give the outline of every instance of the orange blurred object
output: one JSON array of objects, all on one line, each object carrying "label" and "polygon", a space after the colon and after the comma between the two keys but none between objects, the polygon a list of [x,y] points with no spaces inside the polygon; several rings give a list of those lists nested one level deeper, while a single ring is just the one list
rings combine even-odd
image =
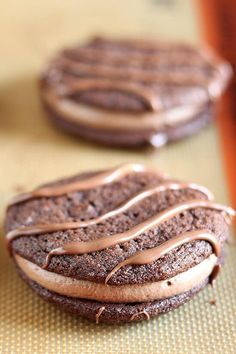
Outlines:
[{"label": "orange blurred object", "polygon": [[[234,75],[236,72],[236,0],[196,0],[198,9],[199,9],[201,27],[204,40],[221,56],[230,62],[234,70]],[[219,132],[227,177],[232,205],[236,210],[236,77],[235,74],[229,88],[220,103],[220,107],[217,121],[218,123]]]}]

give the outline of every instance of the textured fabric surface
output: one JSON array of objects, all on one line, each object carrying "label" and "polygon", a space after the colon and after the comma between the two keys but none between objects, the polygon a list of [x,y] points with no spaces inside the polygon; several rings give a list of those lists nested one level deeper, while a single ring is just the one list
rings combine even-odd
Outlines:
[{"label": "textured fabric surface", "polygon": [[[39,71],[52,52],[60,47],[80,40],[98,31],[117,35],[148,34],[188,39],[194,41],[198,39],[189,5],[192,1],[178,0],[174,1],[122,0],[86,0],[76,1],[42,0],[38,2],[27,0],[1,1],[0,10],[1,29],[0,97],[0,223],[2,223],[6,202],[16,192],[32,188],[46,181],[90,169],[105,168],[131,161],[145,163],[164,170],[176,178],[205,185],[213,191],[218,202],[227,203],[227,193],[215,127],[209,128],[186,140],[157,151],[144,151],[112,150],[77,141],[53,129],[44,117],[38,97],[36,78]],[[225,267],[217,281],[215,290],[208,287],[187,304],[177,310],[158,319],[119,326],[96,325],[86,320],[74,317],[45,302],[34,294],[18,276],[4,246],[4,234],[2,230],[0,237],[0,354],[41,353],[45,354],[68,353],[159,353],[225,353],[235,353],[236,339],[236,247],[229,244]],[[216,299],[216,305],[211,305],[210,301]],[[163,3],[169,3],[170,10]]]}]

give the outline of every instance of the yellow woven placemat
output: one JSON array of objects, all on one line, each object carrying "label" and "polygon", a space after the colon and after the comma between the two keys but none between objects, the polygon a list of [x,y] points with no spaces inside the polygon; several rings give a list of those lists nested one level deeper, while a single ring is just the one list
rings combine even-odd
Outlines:
[{"label": "yellow woven placemat", "polygon": [[[77,40],[97,31],[119,34],[157,34],[193,40],[197,39],[195,23],[191,16],[190,1],[180,0],[167,2],[175,4],[169,9],[163,5],[154,8],[155,1],[141,0],[90,0],[76,1],[42,0],[37,2],[29,0],[13,1],[9,0],[0,4],[0,34],[1,40],[0,81],[0,220],[2,224],[6,201],[16,192],[23,189],[30,189],[45,181],[92,168],[103,168],[130,161],[148,163],[169,173],[175,177],[203,184],[212,189],[218,202],[227,203],[226,189],[218,144],[216,131],[213,127],[205,130],[192,138],[158,151],[121,151],[103,148],[80,142],[54,130],[46,121],[39,102],[36,81],[37,74],[45,60],[54,49]],[[235,246],[228,246],[228,257],[214,291],[209,287],[196,296],[194,300],[177,310],[162,317],[141,323],[116,326],[96,325],[86,320],[64,313],[36,296],[17,276],[14,267],[5,250],[2,230],[0,240],[0,354],[31,353],[143,353],[235,353],[236,343],[236,269]],[[210,305],[211,300],[216,300],[216,305]]]}]

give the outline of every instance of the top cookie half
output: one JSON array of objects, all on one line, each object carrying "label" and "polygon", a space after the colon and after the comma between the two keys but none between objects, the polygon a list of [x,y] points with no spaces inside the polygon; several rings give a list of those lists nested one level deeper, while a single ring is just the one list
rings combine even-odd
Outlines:
[{"label": "top cookie half", "polygon": [[223,92],[231,75],[231,69],[229,65],[207,50],[201,50],[185,44],[168,44],[145,40],[113,40],[101,38],[95,38],[88,43],[61,51],[52,59],[43,74],[41,81],[41,92],[43,101],[52,118],[56,125],[72,133],[93,141],[125,146],[134,146],[148,144],[159,146],[169,141],[181,138],[197,131],[208,121],[213,117],[212,106],[215,101]]}]

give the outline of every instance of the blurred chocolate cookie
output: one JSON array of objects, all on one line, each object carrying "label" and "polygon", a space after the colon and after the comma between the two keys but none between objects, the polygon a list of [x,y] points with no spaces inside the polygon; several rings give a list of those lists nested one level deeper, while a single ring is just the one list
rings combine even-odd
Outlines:
[{"label": "blurred chocolate cookie", "polygon": [[119,146],[135,146],[150,145],[158,147],[174,140],[179,139],[196,132],[214,117],[214,103],[224,90],[231,75],[231,69],[228,64],[208,51],[195,48],[190,45],[180,44],[169,44],[148,40],[113,40],[102,38],[96,38],[85,44],[59,52],[51,61],[44,72],[41,81],[41,94],[44,105],[49,114],[50,119],[59,127],[64,130],[92,141]]}]

